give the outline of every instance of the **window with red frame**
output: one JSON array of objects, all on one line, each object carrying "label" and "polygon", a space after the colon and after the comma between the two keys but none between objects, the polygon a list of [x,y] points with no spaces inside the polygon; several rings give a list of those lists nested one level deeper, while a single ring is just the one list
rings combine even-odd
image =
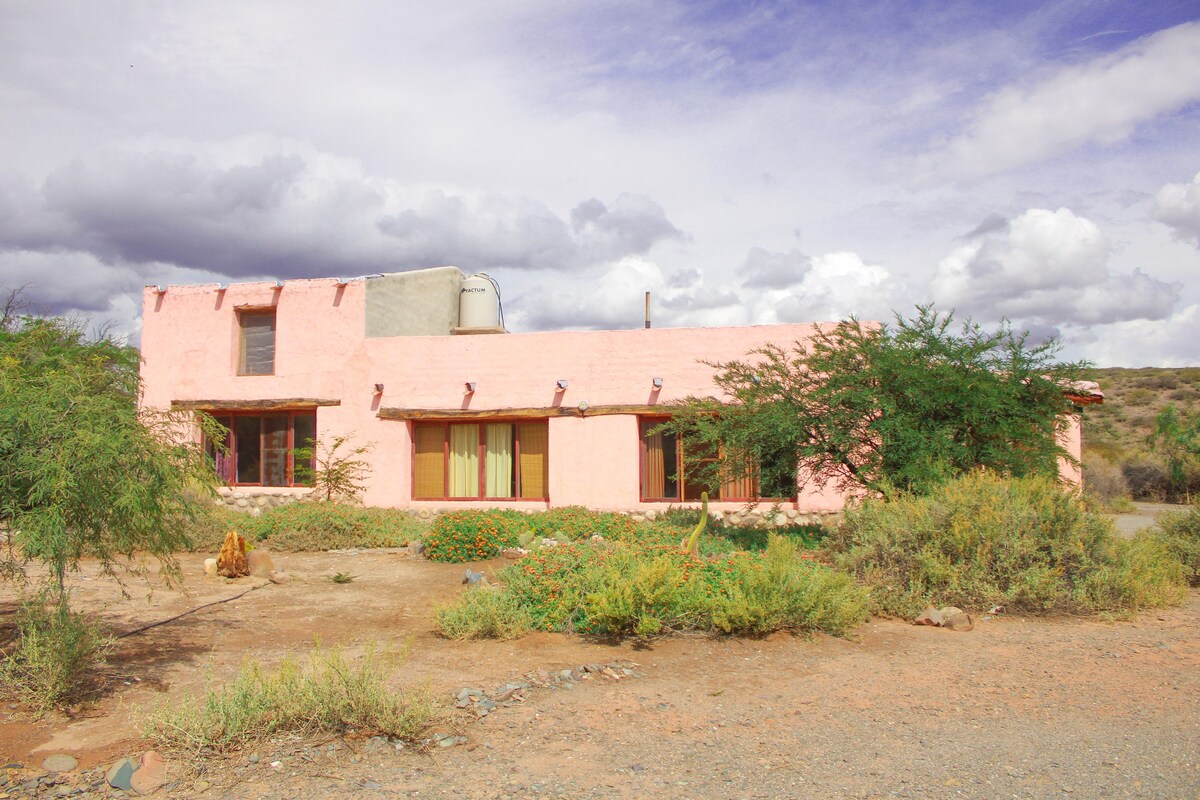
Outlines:
[{"label": "window with red frame", "polygon": [[[218,449],[210,439],[205,441],[206,452],[212,457],[217,474],[230,485],[252,485],[278,487],[311,485],[314,466],[312,455],[316,434],[316,411],[303,412],[254,412],[212,415],[226,430],[224,448]],[[307,450],[298,458],[296,450]]]},{"label": "window with red frame", "polygon": [[238,375],[248,376],[271,375],[275,373],[276,325],[276,312],[274,308],[265,309],[243,309],[238,312],[239,338]]},{"label": "window with red frame", "polygon": [[722,482],[715,486],[705,483],[696,472],[701,466],[718,461],[723,455],[719,450],[697,446],[689,450],[685,437],[671,432],[656,431],[668,418],[639,418],[640,451],[641,501],[699,501],[702,492],[707,492],[711,499],[731,501],[745,501],[760,498],[784,500],[794,497],[796,490],[796,469],[785,449],[760,463],[743,475]]},{"label": "window with red frame", "polygon": [[548,420],[537,420],[528,422],[413,423],[413,499],[548,499]]}]

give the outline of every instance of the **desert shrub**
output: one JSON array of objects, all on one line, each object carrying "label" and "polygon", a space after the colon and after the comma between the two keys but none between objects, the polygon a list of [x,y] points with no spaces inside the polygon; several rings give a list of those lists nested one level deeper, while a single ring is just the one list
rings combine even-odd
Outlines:
[{"label": "desert shrub", "polygon": [[613,512],[593,511],[581,506],[568,507],[554,508],[536,514],[528,515],[528,522],[530,529],[535,535],[577,541],[597,534],[607,539],[632,537],[639,527],[629,516]]},{"label": "desert shrub", "polygon": [[1121,468],[1132,497],[1138,500],[1162,501],[1170,494],[1170,481],[1166,470],[1161,464],[1143,459],[1130,461],[1123,464]]},{"label": "desert shrub", "polygon": [[1163,512],[1156,517],[1156,528],[1151,530],[1150,535],[1160,541],[1183,565],[1193,586],[1200,584],[1200,505],[1191,505],[1186,512]]},{"label": "desert shrub", "polygon": [[1176,389],[1179,385],[1179,379],[1176,375],[1169,372],[1157,372],[1138,379],[1138,386],[1158,392],[1165,390]]},{"label": "desert shrub", "polygon": [[1095,568],[1084,575],[1072,588],[1072,601],[1077,608],[1115,613],[1120,615],[1141,609],[1161,607],[1180,603],[1186,596],[1186,572],[1182,564],[1163,540],[1143,531],[1130,540],[1113,537],[1107,542],[1105,557]]},{"label": "desert shrub", "polygon": [[742,526],[728,526],[721,524],[710,534],[716,543],[723,541],[729,545],[720,552],[729,552],[733,550],[742,550],[761,551],[767,548],[772,536],[782,537],[793,542],[803,549],[810,550],[818,549],[828,532],[820,525],[793,525],[769,528]]},{"label": "desert shrub", "polygon": [[1124,501],[1128,502],[1130,494],[1124,473],[1120,467],[1099,455],[1091,455],[1083,461],[1083,488],[1086,495],[1098,501],[1101,506],[1112,507]]},{"label": "desert shrub", "polygon": [[477,587],[468,589],[458,601],[436,606],[434,611],[437,627],[446,638],[462,640],[483,638],[510,639],[518,638],[528,633],[532,627],[532,618],[528,610],[517,603],[513,595],[495,587]]},{"label": "desert shrub", "polygon": [[530,516],[517,511],[489,510],[465,510],[442,514],[432,524],[424,540],[427,556],[430,560],[448,562],[463,562],[483,560],[495,557],[504,549],[517,546],[523,533],[531,529]]},{"label": "desert shrub", "polygon": [[1144,406],[1149,404],[1155,397],[1155,392],[1148,388],[1139,387],[1131,390],[1126,393],[1123,398],[1124,403],[1129,406]]},{"label": "desert shrub", "polygon": [[71,704],[85,697],[95,678],[95,669],[102,665],[114,641],[84,615],[70,610],[66,595],[50,600],[49,595],[39,594],[21,604],[17,617],[17,639],[11,651],[0,660],[0,688],[6,694],[27,706],[39,716],[55,708]]},{"label": "desert shrub", "polygon": [[[701,553],[707,555],[730,553],[742,550],[761,551],[766,549],[772,534],[793,540],[803,548],[812,550],[817,548],[827,532],[819,525],[791,525],[776,527],[732,526],[711,516],[699,542]],[[673,507],[659,514],[653,523],[641,527],[636,534],[637,539],[663,544],[679,543],[683,538],[690,535],[698,522],[701,514],[699,509]]]},{"label": "desert shrub", "polygon": [[1088,613],[1155,604],[1165,595],[1151,586],[1171,570],[1163,551],[1143,545],[1131,550],[1114,541],[1111,522],[1087,509],[1077,496],[1047,478],[1004,479],[990,473],[973,473],[948,484],[926,497],[904,496],[889,502],[870,500],[847,510],[843,525],[827,539],[827,549],[836,564],[854,574],[871,587],[874,604],[881,612],[908,616],[930,603],[981,610],[997,603],[1019,611]]},{"label": "desert shrub", "polygon": [[379,735],[414,742],[441,718],[442,710],[426,686],[411,690],[398,690],[386,683],[402,661],[402,655],[370,646],[356,663],[349,662],[339,650],[314,649],[305,666],[291,656],[274,672],[265,671],[257,661],[246,659],[236,677],[225,686],[209,686],[201,698],[172,698],[157,705],[143,728],[143,733],[165,748],[196,752],[204,750],[229,751],[259,740],[286,734],[306,736],[355,732],[364,736]]},{"label": "desert shrub", "polygon": [[[703,558],[681,552],[677,545],[659,545],[642,541],[568,544],[536,552],[499,572],[503,595],[528,612],[533,628],[608,636],[646,636],[688,630],[738,634],[760,634],[775,630],[822,631],[840,636],[866,618],[867,594],[846,575],[840,575],[800,555],[796,543],[774,536],[764,553],[740,552],[717,558]],[[471,603],[469,592],[460,603]]]},{"label": "desert shrub", "polygon": [[184,534],[188,543],[187,548],[189,552],[209,552],[216,553],[220,548],[229,530],[244,531],[243,524],[250,518],[248,514],[231,510],[223,506],[212,505],[202,509],[185,526]]},{"label": "desert shrub", "polygon": [[428,525],[399,509],[357,507],[333,503],[298,502],[276,508],[256,516],[219,507],[208,509],[198,516],[186,532],[193,552],[216,552],[229,530],[237,530],[248,542],[280,552],[298,552],[353,548],[398,547],[422,537]]},{"label": "desert shrub", "polygon": [[295,552],[353,548],[401,547],[423,535],[428,525],[400,509],[378,508],[364,508],[334,503],[298,502],[276,508],[256,517],[250,517],[244,535],[275,551]]}]

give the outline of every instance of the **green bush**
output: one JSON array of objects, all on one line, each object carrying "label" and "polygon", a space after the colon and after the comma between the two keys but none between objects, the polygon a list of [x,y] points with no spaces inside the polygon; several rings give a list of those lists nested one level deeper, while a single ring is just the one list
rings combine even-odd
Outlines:
[{"label": "green bush", "polygon": [[1151,530],[1150,535],[1156,538],[1183,564],[1192,585],[1200,585],[1200,505],[1194,504],[1183,512],[1163,512],[1156,517],[1156,528]]},{"label": "green bush", "polygon": [[299,552],[354,548],[399,547],[422,537],[428,525],[402,510],[383,508],[364,508],[335,503],[298,502],[276,508],[256,516],[219,507],[206,509],[187,532],[194,551],[213,552],[218,551],[228,530],[236,530],[249,542],[280,552]]},{"label": "green bush", "polygon": [[1075,584],[1072,598],[1077,608],[1122,614],[1145,608],[1154,608],[1178,604],[1186,597],[1186,570],[1164,541],[1143,531],[1130,540],[1114,538],[1109,541],[1105,560]]},{"label": "green bush", "polygon": [[903,496],[888,502],[870,500],[847,510],[843,525],[825,541],[833,561],[871,587],[875,607],[884,613],[909,616],[928,604],[984,609],[999,604],[1018,611],[1086,613],[1123,610],[1178,601],[1179,593],[1165,587],[1179,577],[1164,549],[1141,542],[1129,546],[1114,540],[1110,521],[1087,510],[1079,498],[1049,478],[1004,479],[981,471],[961,478],[924,497]]},{"label": "green bush", "polygon": [[557,538],[563,540],[576,541],[589,538],[597,534],[607,539],[622,539],[632,537],[638,529],[638,524],[626,515],[614,512],[592,511],[581,506],[571,506],[551,509],[527,516],[530,530],[537,536]]},{"label": "green bush", "polygon": [[[503,586],[497,597],[508,597],[517,608],[525,609],[534,628],[608,636],[647,636],[679,631],[701,631],[737,634],[760,634],[776,630],[821,631],[841,636],[866,618],[867,594],[846,575],[839,575],[800,554],[796,542],[773,536],[764,553],[739,552],[720,558],[702,558],[681,552],[677,545],[660,545],[643,542],[616,542],[567,544],[533,553],[497,574]],[[473,596],[469,592],[460,602],[466,612]]]},{"label": "green bush", "polygon": [[462,640],[483,638],[508,639],[518,638],[528,633],[532,627],[532,617],[528,610],[519,605],[511,594],[494,587],[477,587],[468,589],[458,601],[436,606],[434,611],[438,629],[448,638]]},{"label": "green bush", "polygon": [[22,603],[17,616],[18,637],[13,649],[0,660],[0,690],[27,706],[39,716],[55,708],[65,706],[84,698],[94,679],[96,668],[102,665],[114,642],[83,614],[71,611],[65,595],[49,602],[47,595],[41,594]]},{"label": "green bush", "polygon": [[227,751],[261,740],[281,735],[343,734],[352,731],[361,736],[379,735],[415,742],[444,715],[427,686],[404,692],[386,684],[398,665],[402,656],[368,647],[358,663],[349,663],[339,650],[313,650],[304,669],[296,658],[288,657],[275,672],[267,672],[254,660],[245,660],[238,675],[227,685],[207,688],[202,698],[173,698],[156,706],[142,732],[165,748],[199,752],[205,750]]},{"label": "green bush", "polygon": [[530,516],[517,511],[491,510],[466,510],[441,514],[432,524],[424,539],[426,556],[431,560],[446,562],[466,562],[484,560],[498,556],[503,549],[518,546],[521,534],[531,529]]}]

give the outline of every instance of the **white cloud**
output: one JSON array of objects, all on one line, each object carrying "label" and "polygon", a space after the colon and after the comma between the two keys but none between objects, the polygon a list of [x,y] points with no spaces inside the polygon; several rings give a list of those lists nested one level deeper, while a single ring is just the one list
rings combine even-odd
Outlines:
[{"label": "white cloud", "polygon": [[940,262],[931,289],[936,302],[977,318],[992,320],[1002,317],[1047,325],[1100,323],[1137,319],[1162,319],[1168,315],[1179,297],[1180,285],[1163,282],[1136,270],[1128,275],[1111,275],[1107,264],[1113,247],[1095,224],[1063,207],[1055,211],[1031,208],[1003,228],[991,226],[987,232],[955,250]]},{"label": "white cloud", "polygon": [[[749,302],[757,309],[756,320],[766,322],[836,321],[852,315],[862,319],[877,319],[888,316],[895,297],[895,285],[890,273],[885,267],[865,263],[856,252],[833,252],[807,259],[808,268],[788,286],[768,289]],[[761,254],[756,260],[763,261]]]},{"label": "white cloud", "polygon": [[1101,366],[1118,365],[1133,367],[1159,366],[1164,367],[1195,366],[1196,362],[1196,342],[1200,340],[1200,304],[1190,304],[1162,320],[1131,320],[1074,332],[1067,338],[1076,342],[1086,357]]},{"label": "white cloud", "polygon": [[1162,187],[1155,197],[1154,217],[1169,226],[1180,239],[1193,241],[1200,247],[1200,172],[1189,184],[1168,184]]},{"label": "white cloud", "polygon": [[1092,141],[1106,145],[1126,139],[1138,124],[1200,99],[1200,22],[1190,22],[1144,37],[1118,51],[1059,71],[1029,85],[1009,86],[986,98],[976,109],[965,131],[922,160],[921,167],[926,174],[962,179],[976,178],[1038,161]]}]

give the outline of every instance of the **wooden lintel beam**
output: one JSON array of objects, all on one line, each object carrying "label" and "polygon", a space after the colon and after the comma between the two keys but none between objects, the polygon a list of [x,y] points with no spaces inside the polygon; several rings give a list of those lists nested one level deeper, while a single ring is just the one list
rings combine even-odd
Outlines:
[{"label": "wooden lintel beam", "polygon": [[378,414],[380,419],[403,420],[505,419],[518,419],[560,417],[587,417],[608,415],[661,414],[670,412],[670,406],[646,405],[600,405],[581,409],[575,406],[563,407],[531,407],[476,410],[468,409],[436,409],[380,408]]},{"label": "wooden lintel beam", "polygon": [[321,406],[340,406],[340,399],[300,398],[284,398],[282,399],[248,400],[173,400],[170,407],[174,410],[230,411],[247,410],[284,410],[310,408]]}]

